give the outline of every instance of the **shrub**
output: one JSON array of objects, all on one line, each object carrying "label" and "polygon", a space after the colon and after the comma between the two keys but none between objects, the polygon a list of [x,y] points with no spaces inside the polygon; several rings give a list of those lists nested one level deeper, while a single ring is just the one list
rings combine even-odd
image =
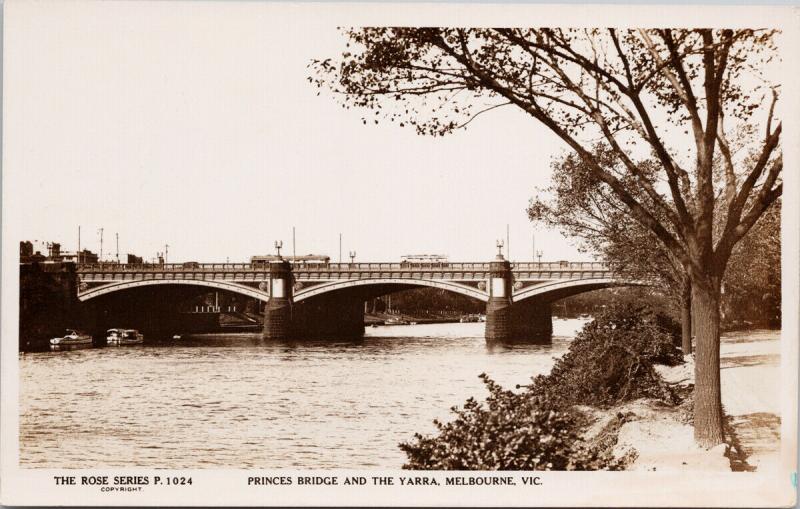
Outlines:
[{"label": "shrub", "polygon": [[490,393],[484,405],[470,397],[462,409],[452,408],[457,418],[446,424],[434,421],[439,433],[434,437],[425,437],[416,433],[412,442],[400,444],[400,448],[408,455],[408,461],[402,468],[420,470],[581,470],[617,469],[618,463],[598,449],[587,445],[578,434],[579,417],[571,412],[539,408],[534,400],[525,394],[517,394],[503,389],[483,373],[482,378]]},{"label": "shrub", "polygon": [[683,362],[682,354],[675,344],[675,338],[680,336],[680,326],[665,315],[655,313],[649,308],[627,304],[607,310],[586,325],[571,343],[568,352],[556,362],[550,374],[537,376],[528,388],[528,394],[542,405],[552,408],[565,408],[573,405],[608,406],[621,402],[644,397],[657,399],[672,404],[678,403],[678,397],[653,369],[656,364],[676,365]]},{"label": "shrub", "polygon": [[483,404],[471,397],[461,409],[452,407],[456,419],[444,424],[434,420],[439,434],[427,437],[416,433],[412,442],[399,444],[409,460],[402,468],[425,470],[576,470],[623,469],[622,462],[611,457],[607,448],[587,443],[580,435],[585,419],[572,407],[576,405],[605,406],[642,397],[654,398],[674,404],[679,398],[660,378],[653,368],[654,364],[674,365],[682,362],[682,355],[673,343],[680,331],[679,326],[668,318],[641,306],[625,305],[610,309],[585,326],[572,342],[567,353],[557,361],[551,374],[535,377],[525,392],[516,393],[503,389],[484,374],[480,375],[489,390],[489,396]]}]

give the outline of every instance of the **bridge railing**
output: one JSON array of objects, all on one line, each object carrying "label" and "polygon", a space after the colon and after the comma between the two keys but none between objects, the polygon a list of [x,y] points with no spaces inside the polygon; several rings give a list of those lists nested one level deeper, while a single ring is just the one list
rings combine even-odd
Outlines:
[{"label": "bridge railing", "polygon": [[249,263],[193,263],[195,262],[162,264],[148,263],[137,264],[107,263],[83,263],[77,265],[77,270],[85,272],[136,272],[145,271],[162,272],[166,271],[175,272],[186,272],[202,270],[251,270],[255,268]]},{"label": "bridge railing", "polygon": [[[412,270],[451,271],[478,270],[489,270],[490,263],[456,262],[415,262],[335,263],[309,263],[297,262],[292,264],[295,271],[329,271],[333,272],[354,271]],[[268,271],[268,264],[235,263],[202,263],[188,262],[175,264],[152,264],[84,263],[78,265],[78,270],[84,272],[186,272],[209,271]]]},{"label": "bridge railing", "polygon": [[[366,271],[399,271],[403,270],[452,272],[457,271],[488,271],[491,267],[489,262],[401,262],[313,263],[297,262],[292,264],[294,270],[300,272],[306,271],[333,272]],[[234,263],[200,263],[194,262],[159,264],[148,263],[134,264],[112,263],[82,263],[77,266],[79,272],[199,272],[222,271],[247,271],[262,272],[270,270],[268,264]],[[512,271],[553,271],[610,270],[605,262],[561,262],[512,262]]]},{"label": "bridge railing", "polygon": [[608,266],[605,262],[573,262],[560,261],[556,262],[516,262],[512,263],[512,270],[527,271],[567,270],[610,270]]}]

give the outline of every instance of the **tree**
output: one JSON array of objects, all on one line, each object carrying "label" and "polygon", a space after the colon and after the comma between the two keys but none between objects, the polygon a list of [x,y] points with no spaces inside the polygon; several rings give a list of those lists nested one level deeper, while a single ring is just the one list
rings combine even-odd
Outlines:
[{"label": "tree", "polygon": [[780,225],[781,201],[777,200],[765,213],[742,241],[735,248],[725,274],[722,305],[727,323],[733,325],[750,322],[768,325],[780,324],[781,302],[781,248]]},{"label": "tree", "polygon": [[[531,201],[528,212],[531,219],[559,229],[567,236],[581,239],[581,250],[599,254],[612,269],[630,278],[654,282],[667,294],[682,323],[681,347],[685,355],[692,352],[691,309],[691,286],[686,269],[658,240],[650,230],[642,226],[629,215],[626,207],[607,185],[597,179],[576,154],[570,153],[552,164],[552,184],[543,190],[544,198],[537,195]],[[609,167],[618,164],[612,152],[602,145],[597,145],[593,150],[595,157]],[[641,164],[643,174],[655,175],[656,165],[650,160]],[[646,195],[637,198],[644,203],[648,202]]]},{"label": "tree", "polygon": [[[720,286],[731,251],[782,191],[781,122],[774,116],[780,88],[768,84],[769,64],[775,59],[774,30],[521,29],[515,28],[369,27],[346,30],[347,48],[340,58],[313,61],[311,82],[339,93],[344,106],[374,109],[374,122],[384,119],[414,126],[420,134],[444,135],[468,124],[478,116],[493,109],[508,106],[517,107],[558,136],[582,160],[593,176],[607,185],[626,208],[628,215],[648,230],[686,268],[692,287],[692,306],[696,329],[695,439],[704,447],[723,442],[719,363]],[[761,133],[745,153],[758,154],[753,165],[732,150],[728,138],[741,125],[751,125]],[[592,145],[600,138],[620,164],[611,168],[593,154]],[[655,183],[636,161],[651,157],[658,165]],[[713,234],[716,210],[725,210],[725,221],[717,240]],[[722,172],[714,172],[715,157],[722,161]]]}]

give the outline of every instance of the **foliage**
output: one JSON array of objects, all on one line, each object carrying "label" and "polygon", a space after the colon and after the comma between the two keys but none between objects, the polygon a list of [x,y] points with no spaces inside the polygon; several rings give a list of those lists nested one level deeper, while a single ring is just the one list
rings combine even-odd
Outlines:
[{"label": "foliage", "polygon": [[553,303],[551,307],[554,315],[561,317],[575,317],[586,314],[596,316],[605,309],[627,304],[644,306],[657,312],[668,315],[677,320],[679,316],[675,314],[670,302],[658,288],[642,286],[616,287],[601,289],[574,295]]},{"label": "foliage", "polygon": [[402,468],[420,470],[582,470],[617,469],[617,464],[613,459],[582,441],[578,432],[579,417],[570,412],[539,408],[535,399],[526,394],[517,394],[503,389],[484,374],[482,378],[490,393],[484,405],[470,397],[462,409],[452,408],[457,418],[445,424],[437,421],[438,435],[430,438],[415,433],[413,442],[400,444],[400,448],[408,455],[408,461]]},{"label": "foliage", "polygon": [[677,398],[654,370],[655,364],[676,365],[683,362],[682,355],[675,345],[676,340],[680,335],[680,327],[669,317],[641,306],[629,304],[607,309],[586,325],[571,343],[568,352],[556,362],[550,374],[537,376],[528,390],[532,397],[541,398],[542,402],[555,408],[564,408],[575,405],[610,406],[620,402],[640,398],[653,398],[672,404],[677,403]]},{"label": "foliage", "polygon": [[683,359],[672,343],[679,332],[673,320],[639,307],[627,306],[609,310],[587,325],[571,344],[568,352],[557,362],[549,375],[537,376],[524,392],[516,393],[503,389],[485,375],[481,375],[490,393],[483,405],[471,397],[461,409],[454,407],[455,419],[445,424],[434,421],[439,433],[435,436],[415,435],[413,441],[399,445],[409,458],[404,468],[418,469],[479,470],[579,470],[619,469],[622,465],[610,457],[606,451],[584,441],[580,433],[583,421],[573,408],[577,405],[606,406],[619,402],[642,397],[654,398],[676,404],[677,398],[652,369],[654,364],[678,364]]},{"label": "foliage", "polygon": [[737,247],[733,253],[724,277],[725,291],[723,295],[724,323],[728,326],[740,325],[747,322],[774,326],[780,324],[781,306],[781,238],[780,234],[781,216],[781,204],[779,200],[771,207]]},{"label": "foliage", "polygon": [[[610,268],[630,279],[653,281],[671,300],[673,311],[679,314],[686,296],[685,287],[688,282],[686,271],[681,262],[666,249],[649,229],[641,225],[629,215],[625,205],[608,185],[596,178],[581,158],[574,154],[567,154],[551,164],[552,171],[551,184],[537,193],[530,203],[527,213],[532,220],[560,230],[564,235],[579,239],[581,251],[593,253],[609,264]],[[593,148],[596,157],[609,167],[618,165],[610,151],[601,144]],[[653,175],[655,164],[652,160],[640,161],[643,173]],[[659,212],[647,196],[639,196],[640,201],[648,204],[648,208]],[[667,225],[666,217],[661,217],[662,222]],[[657,185],[651,176],[651,185]]]}]

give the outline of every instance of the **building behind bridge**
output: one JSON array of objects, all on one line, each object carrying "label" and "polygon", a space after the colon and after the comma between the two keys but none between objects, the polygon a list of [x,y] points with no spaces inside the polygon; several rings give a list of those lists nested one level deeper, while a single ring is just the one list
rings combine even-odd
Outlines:
[{"label": "building behind bridge", "polygon": [[[40,251],[34,251],[34,246],[32,242],[28,241],[20,241],[20,263],[44,262],[81,263],[98,263],[100,260],[98,254],[86,249],[73,252],[65,251],[61,251],[61,244],[56,242],[47,242],[47,255],[43,255]],[[142,264],[144,258],[128,253],[126,263],[131,264]],[[118,263],[115,261],[108,263]]]}]

